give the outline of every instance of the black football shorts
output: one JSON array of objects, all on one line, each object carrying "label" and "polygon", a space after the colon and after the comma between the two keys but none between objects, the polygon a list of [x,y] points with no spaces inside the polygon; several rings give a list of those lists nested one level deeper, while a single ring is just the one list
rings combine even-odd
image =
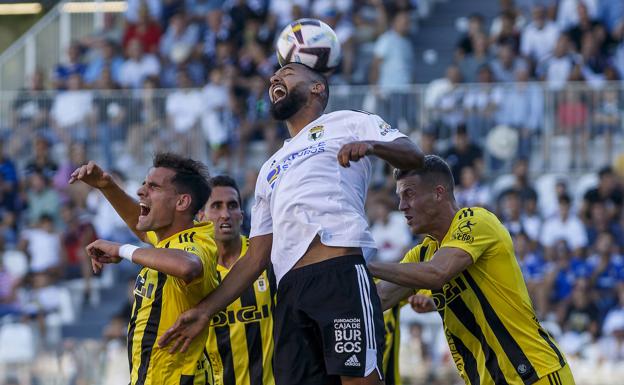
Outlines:
[{"label": "black football shorts", "polygon": [[276,385],[317,385],[340,384],[340,376],[366,377],[375,371],[382,380],[382,359],[384,348],[384,330],[383,315],[375,285],[367,269],[363,256],[351,255],[335,258],[289,271],[279,282],[274,319],[274,370]]}]

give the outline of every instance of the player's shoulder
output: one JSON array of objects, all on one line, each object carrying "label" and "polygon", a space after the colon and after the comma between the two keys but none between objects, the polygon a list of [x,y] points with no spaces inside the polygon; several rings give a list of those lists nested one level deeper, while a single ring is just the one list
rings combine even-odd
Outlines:
[{"label": "player's shoulder", "polygon": [[214,235],[214,225],[210,222],[196,222],[194,226],[178,233],[171,239],[172,245],[183,250],[197,254],[210,255],[216,252],[217,247],[213,237]]},{"label": "player's shoulder", "polygon": [[422,241],[410,249],[405,255],[401,262],[402,263],[413,263],[422,262],[426,261],[428,257],[431,253],[437,249],[438,245],[436,240],[433,237],[426,235]]},{"label": "player's shoulder", "polygon": [[362,120],[375,119],[382,119],[378,115],[364,110],[352,109],[348,109],[344,110],[340,110],[332,112],[325,114],[327,118],[338,119]]},{"label": "player's shoulder", "polygon": [[464,207],[459,210],[455,217],[453,225],[463,232],[468,231],[472,232],[473,229],[480,228],[486,228],[490,230],[497,229],[503,226],[497,216],[486,208],[474,206],[475,207]]}]

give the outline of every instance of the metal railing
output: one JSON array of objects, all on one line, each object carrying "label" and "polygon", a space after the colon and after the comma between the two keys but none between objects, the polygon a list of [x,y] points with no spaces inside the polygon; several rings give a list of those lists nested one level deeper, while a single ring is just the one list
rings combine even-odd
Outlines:
[{"label": "metal railing", "polygon": [[[476,84],[438,87],[415,85],[402,92],[387,92],[369,87],[332,86],[328,111],[343,109],[361,109],[376,113],[400,130],[413,136],[426,150],[442,153],[451,146],[458,127],[463,123],[471,141],[484,148],[488,176],[507,170],[512,160],[520,156],[530,157],[533,169],[538,172],[590,171],[610,162],[623,152],[623,103],[624,89],[621,84],[609,84],[598,90],[579,84],[571,84],[563,90],[552,90],[539,83],[521,84]],[[240,159],[255,164],[269,156],[270,147],[248,146],[256,137],[272,138],[271,132],[286,132],[269,118],[267,97],[215,101],[218,96],[207,89],[127,90],[112,91],[90,90],[55,92],[0,92],[0,128],[4,133],[6,149],[14,159],[24,160],[32,155],[32,144],[37,135],[43,134],[56,145],[55,151],[65,155],[73,142],[86,142],[90,156],[108,165],[121,167],[125,164],[141,164],[148,161],[152,152],[165,149],[186,153],[206,161],[214,161],[216,150],[226,143],[230,152],[235,153],[243,148]]]},{"label": "metal railing", "polygon": [[[17,90],[24,87],[29,77],[37,70],[48,72],[54,69],[57,64],[63,62],[68,48],[71,42],[93,35],[98,32],[119,27],[122,20],[121,15],[105,24],[105,14],[111,10],[96,5],[113,2],[104,0],[66,0],[60,2],[23,35],[0,55],[0,90]],[[95,7],[83,8],[74,6],[78,3],[88,3],[95,3]],[[126,3],[117,1],[114,3]]]}]

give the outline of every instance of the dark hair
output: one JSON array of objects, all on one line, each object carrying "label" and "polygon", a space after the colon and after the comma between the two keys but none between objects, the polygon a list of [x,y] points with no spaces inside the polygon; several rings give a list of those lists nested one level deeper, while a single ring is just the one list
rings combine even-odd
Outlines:
[{"label": "dark hair", "polygon": [[212,188],[219,187],[228,187],[232,188],[236,191],[238,200],[239,206],[242,206],[241,195],[237,184],[234,179],[227,175],[219,175],[211,178],[210,183]]},{"label": "dark hair", "polygon": [[614,173],[612,167],[608,166],[605,166],[599,170],[598,175],[600,179],[604,178],[605,176],[609,176],[613,174]]},{"label": "dark hair", "polygon": [[322,103],[323,111],[327,106],[329,98],[329,86],[327,78],[325,75],[319,72],[312,70],[311,73],[314,73],[313,78],[314,80],[319,82],[324,85],[324,92],[323,92],[319,95],[321,99]]},{"label": "dark hair", "polygon": [[572,204],[571,203],[571,197],[566,193],[562,194],[558,197],[558,202],[560,203],[564,203],[568,205]]},{"label": "dark hair", "polygon": [[209,182],[209,174],[205,165],[201,162],[172,153],[159,153],[154,156],[153,163],[153,167],[158,167],[167,168],[173,170],[175,174],[171,181],[178,193],[190,194],[192,200],[190,208],[193,216],[205,205],[211,192],[211,188]]},{"label": "dark hair", "polygon": [[453,176],[449,165],[440,156],[434,155],[425,155],[424,160],[424,166],[420,169],[412,169],[406,170],[394,169],[394,177],[397,181],[410,176],[419,176],[423,179],[428,180],[434,183],[442,185],[446,187],[449,193],[453,196],[454,182]]}]

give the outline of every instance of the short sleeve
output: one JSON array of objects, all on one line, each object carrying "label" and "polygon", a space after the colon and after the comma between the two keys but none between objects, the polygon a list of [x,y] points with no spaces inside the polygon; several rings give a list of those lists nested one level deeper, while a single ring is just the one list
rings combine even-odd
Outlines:
[{"label": "short sleeve", "polygon": [[359,119],[355,120],[354,125],[355,136],[362,141],[370,140],[375,141],[389,142],[402,137],[406,137],[406,135],[402,134],[398,129],[393,127],[377,115],[365,113],[366,112],[355,112],[353,113],[364,115]]},{"label": "short sleeve", "polygon": [[408,251],[400,262],[401,263],[416,263],[420,262],[419,257],[421,245],[418,245]]},{"label": "short sleeve", "polygon": [[270,209],[270,203],[268,198],[262,191],[263,187],[260,179],[262,174],[262,171],[258,177],[258,181],[256,185],[255,196],[255,201],[251,211],[251,226],[249,238],[252,238],[256,236],[266,235],[273,232],[272,219]]},{"label": "short sleeve", "polygon": [[499,241],[497,235],[501,234],[501,230],[506,231],[501,223],[496,220],[492,215],[478,211],[473,211],[470,209],[464,209],[469,213],[464,218],[460,218],[452,224],[451,232],[442,243],[440,247],[451,247],[463,250],[469,254],[475,263],[492,245]]}]

